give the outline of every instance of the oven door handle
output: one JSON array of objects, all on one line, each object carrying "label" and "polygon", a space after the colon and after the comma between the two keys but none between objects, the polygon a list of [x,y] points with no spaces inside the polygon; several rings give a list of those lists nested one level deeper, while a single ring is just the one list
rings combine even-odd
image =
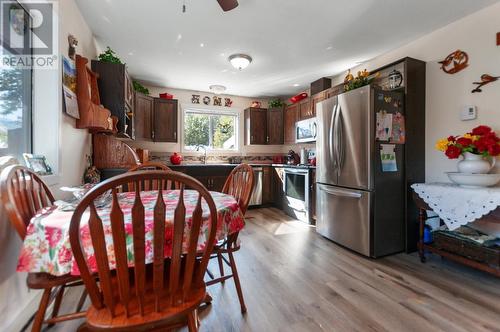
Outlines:
[{"label": "oven door handle", "polygon": [[302,175],[308,175],[309,171],[307,170],[291,169],[285,169],[284,172],[286,173]]}]

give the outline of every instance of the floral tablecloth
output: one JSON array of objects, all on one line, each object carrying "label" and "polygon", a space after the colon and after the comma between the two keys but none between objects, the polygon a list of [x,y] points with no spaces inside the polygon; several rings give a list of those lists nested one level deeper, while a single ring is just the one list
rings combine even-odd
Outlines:
[{"label": "floral tablecloth", "polygon": [[[17,272],[45,272],[54,275],[63,275],[68,273],[80,275],[72,253],[69,238],[69,229],[72,212],[65,212],[53,207],[41,210],[30,222],[18,261]],[[217,209],[218,216],[216,240],[221,240],[227,235],[237,232],[244,227],[244,219],[236,200],[231,196],[216,192],[211,192]],[[141,192],[141,198],[145,208],[146,256],[147,263],[151,263],[153,258],[153,211],[157,196],[157,191]],[[135,193],[119,193],[119,202],[124,215],[127,249],[129,262],[133,262],[133,234],[131,220],[131,212]],[[166,236],[165,253],[167,257],[171,251],[171,241],[173,230],[173,217],[179,194],[179,190],[164,191],[164,199],[166,206]],[[109,213],[111,208],[110,204],[96,210],[103,221],[104,230],[110,266],[114,268],[115,262]],[[89,215],[88,211],[82,216],[81,229],[81,240],[82,246],[88,258],[89,267],[95,271],[95,261],[87,221]],[[198,249],[204,249],[208,234],[209,216],[207,203],[202,199],[203,217],[203,223],[198,244]],[[191,218],[194,209],[198,199],[198,192],[190,190],[185,190],[184,198],[186,209],[186,219]],[[189,227],[185,227],[184,243],[188,243]]]}]

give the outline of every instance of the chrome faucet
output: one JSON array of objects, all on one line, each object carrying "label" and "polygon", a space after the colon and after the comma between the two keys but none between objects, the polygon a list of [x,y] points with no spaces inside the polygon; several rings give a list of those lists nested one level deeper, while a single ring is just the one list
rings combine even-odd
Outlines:
[{"label": "chrome faucet", "polygon": [[196,150],[198,153],[201,147],[204,151],[204,155],[203,164],[206,164],[207,162],[207,150],[205,146],[203,145],[198,145],[196,146]]}]

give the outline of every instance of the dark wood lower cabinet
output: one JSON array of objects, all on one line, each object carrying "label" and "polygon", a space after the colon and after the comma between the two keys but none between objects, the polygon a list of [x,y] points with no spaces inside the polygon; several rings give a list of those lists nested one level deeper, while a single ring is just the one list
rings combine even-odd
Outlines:
[{"label": "dark wood lower cabinet", "polygon": [[225,183],[226,179],[227,179],[227,175],[223,175],[219,176],[215,176],[209,177],[208,189],[212,191],[221,192]]},{"label": "dark wood lower cabinet", "polygon": [[262,170],[262,205],[267,205],[272,204],[274,200],[273,181],[273,168],[271,167],[263,167]]}]

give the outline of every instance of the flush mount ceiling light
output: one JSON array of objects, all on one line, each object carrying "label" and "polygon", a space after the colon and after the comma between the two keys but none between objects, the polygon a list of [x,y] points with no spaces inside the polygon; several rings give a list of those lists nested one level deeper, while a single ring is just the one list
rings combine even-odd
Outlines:
[{"label": "flush mount ceiling light", "polygon": [[239,70],[245,69],[252,61],[252,59],[249,55],[243,54],[234,54],[230,56],[229,56],[228,60],[229,60],[233,67]]},{"label": "flush mount ceiling light", "polygon": [[226,87],[222,85],[210,85],[209,88],[212,93],[217,94],[215,95],[221,94],[226,91]]}]

